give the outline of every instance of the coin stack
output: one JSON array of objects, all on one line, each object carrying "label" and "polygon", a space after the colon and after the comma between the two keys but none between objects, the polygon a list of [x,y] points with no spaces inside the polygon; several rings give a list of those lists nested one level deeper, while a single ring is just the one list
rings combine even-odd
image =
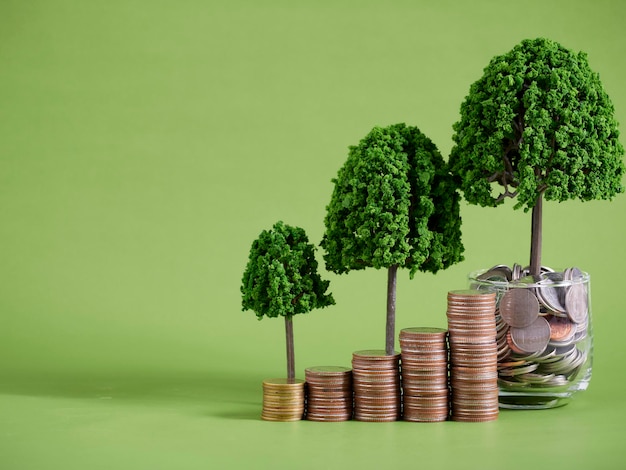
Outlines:
[{"label": "coin stack", "polygon": [[489,421],[497,419],[499,411],[498,404],[498,384],[495,310],[496,302],[495,294],[474,290],[449,291],[447,312],[449,331],[450,353],[451,418],[456,421],[475,422]]},{"label": "coin stack", "polygon": [[297,421],[302,419],[304,413],[305,395],[304,381],[297,379],[274,378],[263,380],[263,407],[261,416],[263,420],[272,421]]},{"label": "coin stack", "polygon": [[364,350],[354,352],[352,361],[354,398],[354,419],[360,421],[380,422],[397,420],[401,413],[401,395],[399,366],[400,354],[389,355],[383,350]]},{"label": "coin stack", "polygon": [[352,373],[350,368],[334,366],[319,366],[305,369],[305,378],[307,383],[308,393],[306,419],[313,421],[345,421],[351,419],[353,410]]},{"label": "coin stack", "polygon": [[404,421],[421,422],[437,422],[447,420],[449,414],[448,361],[447,330],[436,328],[408,328],[401,330],[400,337],[402,374],[403,408],[403,417]]}]

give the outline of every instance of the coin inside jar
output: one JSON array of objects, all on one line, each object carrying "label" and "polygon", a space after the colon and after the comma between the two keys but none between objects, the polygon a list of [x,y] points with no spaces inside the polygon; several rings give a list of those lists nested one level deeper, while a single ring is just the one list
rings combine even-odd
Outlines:
[{"label": "coin inside jar", "polygon": [[537,288],[537,295],[542,304],[550,311],[564,313],[566,310],[561,299],[561,291],[558,287],[554,287],[555,282],[548,278],[544,278],[539,284]]},{"label": "coin inside jar", "polygon": [[550,340],[555,341],[564,341],[572,337],[575,333],[575,325],[566,318],[555,316],[553,316],[548,320],[550,328]]},{"label": "coin inside jar", "polygon": [[542,351],[546,348],[550,339],[550,327],[547,320],[542,317],[538,317],[531,325],[521,328],[515,327],[511,327],[510,332],[510,338],[515,347],[521,351],[529,354]]},{"label": "coin inside jar", "polygon": [[499,308],[502,319],[510,326],[518,328],[523,328],[532,324],[538,317],[540,309],[538,300],[530,289],[520,288],[514,288],[507,291],[502,297]]},{"label": "coin inside jar", "polygon": [[582,284],[573,284],[568,290],[565,297],[565,305],[568,316],[573,322],[579,324],[585,322],[587,318],[588,308],[587,292],[585,286]]}]

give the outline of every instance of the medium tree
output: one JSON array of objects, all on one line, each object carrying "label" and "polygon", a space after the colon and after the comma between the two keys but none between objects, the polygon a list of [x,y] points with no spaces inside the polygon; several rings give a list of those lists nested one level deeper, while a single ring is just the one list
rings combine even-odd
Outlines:
[{"label": "medium tree", "polygon": [[494,57],[485,69],[482,77],[472,85],[461,107],[461,118],[454,126],[454,145],[449,160],[450,168],[469,203],[495,207],[508,197],[518,198],[514,208],[532,209],[532,219],[530,268],[532,274],[539,274],[541,264],[542,209],[543,199],[561,201],[578,198],[583,201],[611,198],[622,191],[621,179],[624,172],[623,153],[612,103],[603,88],[598,75],[592,71],[584,53],[575,53],[548,39],[523,40],[507,54]]},{"label": "medium tree", "polygon": [[434,143],[415,127],[398,124],[384,128],[376,127],[357,145],[350,147],[347,160],[333,181],[335,185],[325,219],[326,230],[321,245],[327,251],[324,257],[327,269],[339,274],[366,268],[388,268],[386,332],[386,352],[390,355],[394,353],[396,282],[398,268],[408,268],[412,279],[417,271],[434,273],[462,260],[463,248],[460,235],[459,197],[445,163]]},{"label": "medium tree", "polygon": [[243,310],[253,310],[258,318],[284,316],[285,322],[288,379],[295,379],[295,361],[292,316],[298,314],[307,313],[316,308],[326,307],[335,303],[331,293],[325,294],[330,282],[322,280],[317,271],[318,264],[314,257],[315,248],[309,241],[305,231],[298,227],[292,227],[279,221],[269,230],[264,230],[251,246],[249,258],[243,277],[241,289]]}]

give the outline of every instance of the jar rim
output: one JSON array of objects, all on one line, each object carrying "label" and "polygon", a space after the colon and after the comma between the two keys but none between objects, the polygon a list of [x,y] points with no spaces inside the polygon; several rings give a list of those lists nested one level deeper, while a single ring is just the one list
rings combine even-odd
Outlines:
[{"label": "jar rim", "polygon": [[[576,279],[566,280],[555,280],[547,278],[533,282],[529,282],[528,276],[514,281],[505,280],[507,281],[488,279],[479,279],[479,276],[489,271],[489,268],[472,271],[467,275],[470,282],[480,284],[486,286],[490,286],[504,288],[540,288],[546,286],[546,279],[548,280],[551,287],[565,287],[580,284],[589,284],[590,280],[590,274],[584,271],[579,271],[579,275]],[[563,272],[563,270],[559,271],[558,270],[554,272]]]}]

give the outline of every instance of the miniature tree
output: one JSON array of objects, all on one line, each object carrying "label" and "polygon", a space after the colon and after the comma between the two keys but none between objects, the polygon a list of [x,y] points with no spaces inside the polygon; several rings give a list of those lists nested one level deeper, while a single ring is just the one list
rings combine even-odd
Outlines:
[{"label": "miniature tree", "polygon": [[509,52],[493,58],[480,79],[473,84],[461,107],[461,119],[454,126],[454,145],[449,160],[450,169],[469,203],[495,207],[508,197],[518,198],[514,208],[532,209],[532,226],[530,266],[531,274],[539,274],[541,263],[542,199],[561,201],[578,198],[583,201],[595,199],[609,199],[622,191],[621,180],[624,170],[622,158],[624,150],[618,139],[619,135],[611,101],[603,89],[598,75],[592,71],[584,53],[575,53],[548,39],[524,40]]},{"label": "miniature tree", "polygon": [[412,279],[417,271],[434,273],[462,260],[463,247],[460,236],[459,196],[443,159],[433,142],[415,127],[398,124],[385,128],[376,127],[356,146],[350,147],[348,158],[338,174],[325,219],[326,230],[321,244],[326,252],[324,257],[327,269],[339,274],[366,268],[388,268],[386,332],[386,353],[390,355],[394,353],[396,283],[398,267],[408,268]]},{"label": "miniature tree", "polygon": [[325,294],[330,281],[323,281],[317,271],[317,262],[314,255],[315,247],[308,242],[308,237],[303,229],[290,226],[278,221],[270,231],[264,230],[251,246],[249,258],[243,277],[241,289],[243,310],[253,310],[258,318],[284,316],[285,322],[288,379],[295,379],[295,363],[292,316],[298,314],[307,313],[316,308],[326,307],[335,303],[332,294]]}]

